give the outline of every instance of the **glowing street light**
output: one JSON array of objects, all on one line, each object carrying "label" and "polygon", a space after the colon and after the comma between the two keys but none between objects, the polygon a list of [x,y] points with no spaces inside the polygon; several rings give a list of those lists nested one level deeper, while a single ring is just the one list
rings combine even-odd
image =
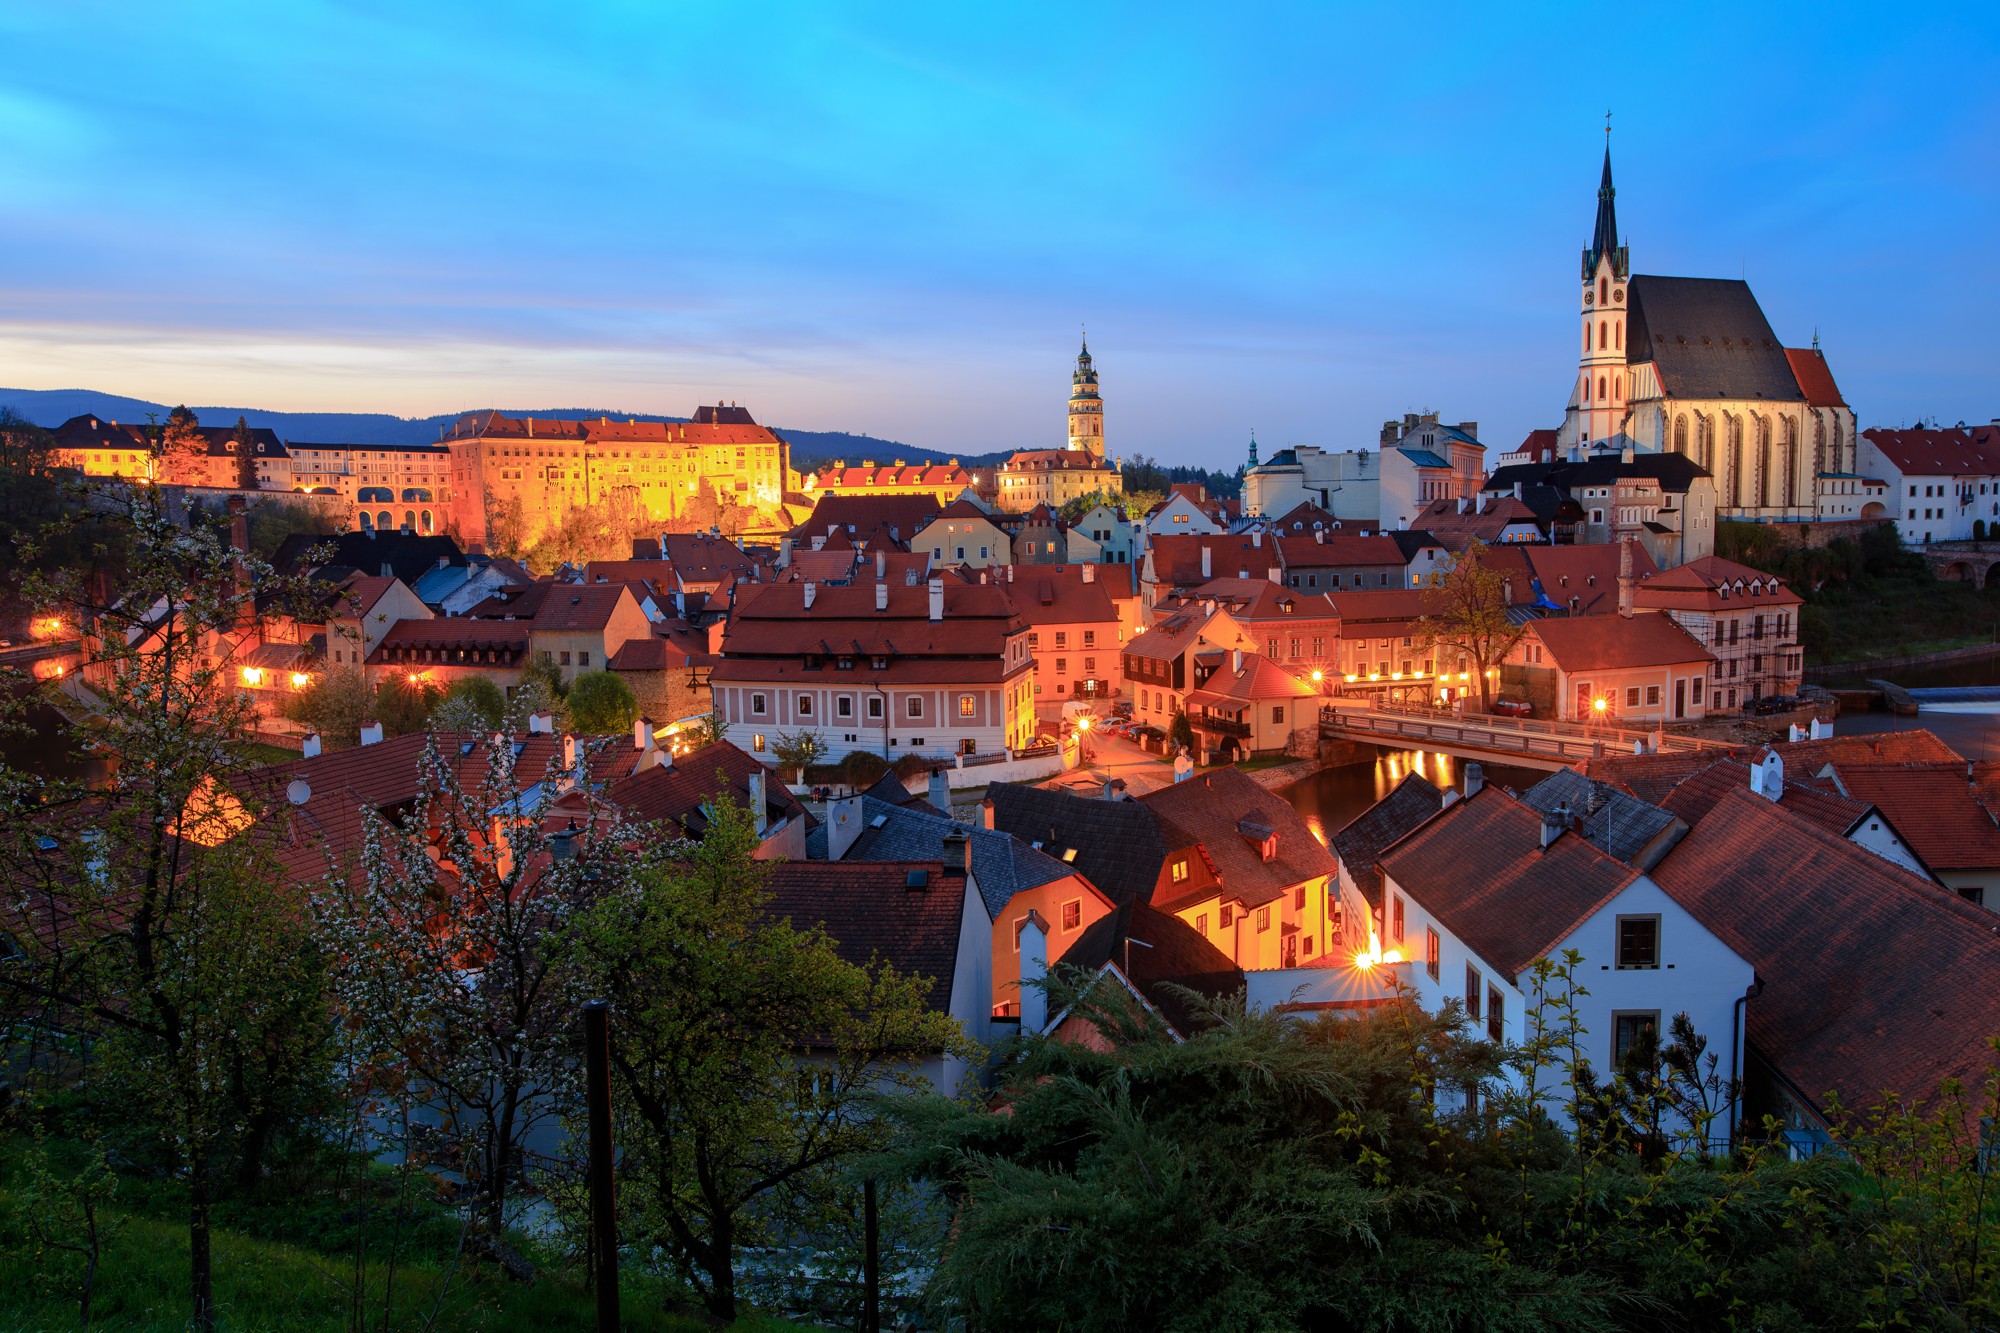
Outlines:
[{"label": "glowing street light", "polygon": [[1594,712],[1601,714],[1605,713],[1608,708],[1608,699],[1602,696],[1598,696],[1592,700],[1591,706]]}]

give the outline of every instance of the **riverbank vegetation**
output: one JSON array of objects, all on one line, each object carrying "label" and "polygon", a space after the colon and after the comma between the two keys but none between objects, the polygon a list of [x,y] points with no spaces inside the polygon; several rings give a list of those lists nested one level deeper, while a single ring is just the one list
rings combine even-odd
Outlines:
[{"label": "riverbank vegetation", "polygon": [[1919,553],[1904,547],[1894,523],[1884,523],[1855,539],[1839,538],[1823,548],[1792,548],[1768,525],[1722,520],[1717,523],[1717,555],[1779,576],[1805,600],[1800,615],[1800,634],[1808,665],[1862,661],[1882,657],[1919,654],[1996,641],[2000,634],[2000,588],[1976,589],[1966,583],[1936,579]]}]

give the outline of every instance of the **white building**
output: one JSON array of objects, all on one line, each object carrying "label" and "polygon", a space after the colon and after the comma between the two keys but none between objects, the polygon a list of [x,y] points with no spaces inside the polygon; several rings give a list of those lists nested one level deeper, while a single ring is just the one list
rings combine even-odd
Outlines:
[{"label": "white building", "polygon": [[1864,513],[1860,517],[1894,516],[1906,545],[1972,539],[1976,521],[1988,532],[2000,523],[2000,423],[1982,426],[1935,429],[1872,429],[1862,434],[1858,470],[1866,477],[1886,483],[1886,512]]},{"label": "white building", "polygon": [[[1727,1080],[1741,1046],[1739,1004],[1754,981],[1753,967],[1642,872],[1593,845],[1576,829],[1583,812],[1540,813],[1508,792],[1467,779],[1471,792],[1390,849],[1381,860],[1385,958],[1406,960],[1406,976],[1423,1006],[1435,1012],[1454,1000],[1493,1039],[1519,1044],[1532,1034],[1532,1013],[1562,987],[1536,977],[1535,961],[1579,954],[1572,972],[1584,1052],[1600,1080],[1615,1072],[1634,1043],[1650,1032],[1664,1045],[1674,1016],[1686,1012]],[[1562,1071],[1550,1071],[1551,1113],[1562,1117]],[[1725,1138],[1731,1109],[1718,1103],[1709,1139]]]},{"label": "white building", "polygon": [[1384,422],[1378,448],[1331,453],[1308,445],[1282,450],[1265,463],[1258,463],[1254,441],[1244,480],[1244,515],[1276,519],[1303,503],[1315,504],[1339,520],[1393,529],[1410,527],[1418,514],[1436,500],[1469,498],[1477,492],[1484,469],[1485,447],[1477,440],[1477,422],[1442,423],[1435,412],[1406,414],[1401,420]]}]

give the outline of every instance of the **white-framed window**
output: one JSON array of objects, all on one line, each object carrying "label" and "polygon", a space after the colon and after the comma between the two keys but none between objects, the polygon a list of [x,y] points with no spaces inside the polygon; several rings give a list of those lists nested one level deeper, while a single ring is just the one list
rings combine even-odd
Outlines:
[{"label": "white-framed window", "polygon": [[767,696],[761,692],[753,692],[750,697],[750,710],[752,716],[763,716],[767,714],[768,708]]},{"label": "white-framed window", "polygon": [[963,718],[972,718],[976,711],[976,696],[971,694],[963,694],[959,696],[959,716]]},{"label": "white-framed window", "polygon": [[906,702],[906,716],[911,719],[921,719],[923,715],[923,700],[921,695],[909,695]]},{"label": "white-framed window", "polygon": [[799,693],[796,697],[796,705],[797,715],[801,717],[810,717],[813,713],[813,696],[808,693]]}]

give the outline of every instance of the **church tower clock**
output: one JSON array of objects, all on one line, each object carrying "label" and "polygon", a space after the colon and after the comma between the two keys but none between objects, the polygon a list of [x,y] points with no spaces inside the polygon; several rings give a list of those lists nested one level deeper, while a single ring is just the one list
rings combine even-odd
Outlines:
[{"label": "church tower clock", "polygon": [[1085,339],[1072,376],[1072,388],[1068,410],[1068,449],[1085,451],[1093,458],[1101,460],[1104,454],[1103,423],[1103,405],[1098,390],[1098,379]]}]

